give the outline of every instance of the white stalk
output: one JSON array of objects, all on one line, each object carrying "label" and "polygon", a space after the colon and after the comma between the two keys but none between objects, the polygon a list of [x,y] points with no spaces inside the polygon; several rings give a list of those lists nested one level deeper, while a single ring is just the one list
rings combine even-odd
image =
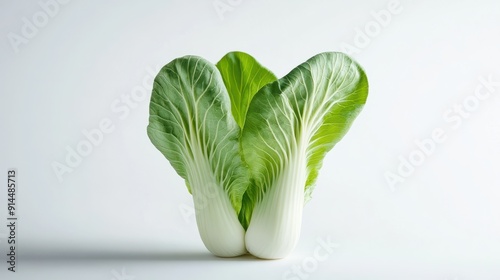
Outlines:
[{"label": "white stalk", "polygon": [[291,154],[289,159],[274,183],[269,189],[262,199],[255,207],[252,216],[245,238],[246,248],[254,256],[265,259],[278,259],[287,256],[295,247],[298,241],[300,234],[303,208],[304,204],[304,188],[306,180],[306,159],[305,152],[299,148],[296,153]]},{"label": "white stalk", "polygon": [[228,195],[224,190],[221,184],[218,184],[214,175],[206,158],[199,154],[194,156],[195,162],[187,166],[197,167],[188,170],[188,176],[191,187],[194,202],[197,224],[200,236],[207,249],[213,254],[220,257],[233,257],[242,255],[246,253],[244,238],[245,232],[238,219],[237,215],[230,202]]}]

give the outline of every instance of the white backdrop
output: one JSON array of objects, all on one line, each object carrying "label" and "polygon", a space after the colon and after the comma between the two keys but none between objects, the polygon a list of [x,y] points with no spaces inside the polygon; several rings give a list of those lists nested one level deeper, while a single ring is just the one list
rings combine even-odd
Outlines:
[{"label": "white backdrop", "polygon": [[[8,168],[18,168],[17,273],[6,271],[7,227],[0,227],[1,279],[278,279],[418,279],[435,280],[500,279],[500,94],[500,4],[493,0],[459,1],[263,1],[227,0],[169,1],[85,1],[73,0],[5,1],[0,2],[0,171],[2,182],[6,182]],[[226,259],[213,258],[204,247],[196,229],[191,199],[181,178],[150,142],[146,134],[151,81],[159,68],[173,59],[188,54],[200,55],[215,63],[227,52],[237,50],[249,53],[280,77],[316,53],[327,51],[343,51],[351,54],[365,69],[371,86],[367,104],[346,137],[327,155],[312,200],[305,207],[301,239],[294,253],[284,260],[262,261],[249,257]],[[2,183],[0,198],[2,224],[7,223],[7,183]],[[89,147],[86,135],[100,129],[102,134]],[[318,259],[313,253],[318,246],[329,252],[326,259]],[[337,244],[325,249],[324,242]],[[80,149],[84,156],[73,155]]]}]

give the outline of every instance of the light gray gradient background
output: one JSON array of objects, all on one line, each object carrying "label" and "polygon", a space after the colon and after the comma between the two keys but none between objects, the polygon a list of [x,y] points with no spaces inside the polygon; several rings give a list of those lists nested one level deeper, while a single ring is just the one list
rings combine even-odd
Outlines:
[{"label": "light gray gradient background", "polygon": [[[72,1],[60,7],[60,11],[15,53],[7,37],[10,32],[20,33],[24,17],[30,18],[41,9],[37,1],[2,1],[0,5],[0,177],[5,183],[7,168],[18,168],[18,273],[6,272],[6,226],[0,227],[1,279],[120,279],[115,274],[123,270],[138,279],[283,279],[284,273],[313,255],[318,238],[329,238],[340,245],[308,275],[308,279],[365,279],[500,280],[500,88],[480,105],[458,129],[452,129],[442,116],[447,109],[473,94],[481,75],[500,82],[500,4],[496,1],[400,1],[403,10],[359,53],[353,55],[366,70],[371,85],[367,104],[347,135],[326,157],[311,202],[305,206],[301,238],[296,250],[286,260],[260,261],[252,258],[220,259],[211,256],[201,242],[193,216],[186,219],[180,210],[193,204],[183,182],[167,161],[153,146],[146,135],[149,95],[123,119],[110,106],[141,83],[151,67],[155,69],[177,57],[189,54],[200,55],[215,63],[227,52],[237,50],[248,52],[280,77],[316,53],[341,50],[342,43],[354,44],[355,28],[363,29],[372,18],[370,12],[385,9],[389,1],[242,1],[220,19],[211,0],[187,1]],[[384,178],[384,172],[397,170],[399,156],[407,156],[416,147],[413,141],[429,137],[435,128],[443,128],[448,138],[393,192]],[[61,183],[50,166],[54,161],[65,163],[66,146],[75,147],[84,137],[81,131],[97,128],[103,118],[110,118],[115,127],[72,173],[65,174]],[[6,216],[6,186],[2,183],[0,197],[2,226]]]}]

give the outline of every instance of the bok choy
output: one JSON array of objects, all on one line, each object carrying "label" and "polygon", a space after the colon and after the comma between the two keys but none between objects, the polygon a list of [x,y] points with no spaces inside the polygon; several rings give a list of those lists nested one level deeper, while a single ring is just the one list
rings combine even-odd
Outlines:
[{"label": "bok choy", "polygon": [[170,162],[172,166],[185,181],[187,188],[193,196],[197,223],[200,235],[207,249],[217,256],[230,257],[250,253],[260,258],[270,259],[283,258],[293,250],[299,238],[304,203],[309,199],[325,155],[346,133],[365,103],[368,92],[368,83],[365,73],[357,63],[345,54],[332,52],[318,54],[297,67],[281,79],[262,66],[250,55],[240,52],[230,52],[215,65],[200,57],[188,56],[177,58],[162,68],[155,79],[150,105],[150,117],[147,132],[152,142]]}]

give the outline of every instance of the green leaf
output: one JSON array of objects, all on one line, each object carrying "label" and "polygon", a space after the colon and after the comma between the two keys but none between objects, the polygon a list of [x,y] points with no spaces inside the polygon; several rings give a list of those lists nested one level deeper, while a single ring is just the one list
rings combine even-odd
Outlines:
[{"label": "green leaf", "polygon": [[251,56],[242,52],[230,52],[223,57],[216,65],[221,74],[231,100],[231,110],[234,117],[239,126],[243,127],[245,120],[248,107],[254,95],[265,85],[278,79],[275,75],[260,64]]},{"label": "green leaf", "polygon": [[[315,56],[297,67],[284,77],[263,87],[254,97],[249,107],[242,135],[241,142],[244,158],[249,165],[253,183],[245,195],[245,200],[251,202],[243,206],[245,213],[240,213],[240,220],[244,215],[250,222],[246,236],[247,248],[254,255],[266,258],[277,258],[284,254],[290,244],[295,244],[297,236],[290,236],[289,232],[300,232],[300,224],[292,221],[301,219],[305,193],[310,194],[325,155],[346,133],[365,103],[368,92],[368,82],[365,74],[359,65],[343,53],[323,53]],[[273,254],[267,251],[273,246]],[[282,248],[278,248],[280,242],[284,244]],[[270,242],[258,242],[258,240],[267,240]]]},{"label": "green leaf", "polygon": [[344,54],[340,53],[322,53],[313,57],[293,70],[283,78],[262,88],[253,99],[246,118],[246,124],[243,130],[242,145],[246,161],[251,163],[250,168],[253,176],[257,181],[257,186],[263,189],[259,193],[265,193],[267,187],[271,186],[277,174],[285,165],[289,163],[288,158],[295,153],[301,151],[306,153],[308,174],[304,187],[309,188],[314,184],[324,156],[346,133],[365,103],[368,93],[368,83],[365,73],[357,63]]},{"label": "green leaf", "polygon": [[[229,97],[219,72],[213,64],[199,57],[187,56],[174,60],[162,68],[155,79],[150,105],[150,117],[147,132],[152,142],[170,162],[179,175],[184,178],[189,190],[193,195],[197,221],[201,236],[208,249],[217,255],[228,256],[244,253],[243,230],[237,218],[241,206],[243,194],[248,186],[248,173],[242,161],[239,148],[240,129],[231,114]],[[235,234],[241,239],[235,241],[236,249],[221,243],[228,242]]]},{"label": "green leaf", "polygon": [[[263,86],[277,80],[277,77],[270,71],[264,67],[251,56],[243,52],[230,52],[223,57],[216,65],[222,76],[225,86],[228,91],[231,102],[231,109],[233,116],[241,129],[244,125],[248,108],[253,97]],[[242,207],[239,218],[241,223],[246,230],[248,223],[251,216],[251,212],[253,203],[250,197],[246,193],[243,197]]]}]

